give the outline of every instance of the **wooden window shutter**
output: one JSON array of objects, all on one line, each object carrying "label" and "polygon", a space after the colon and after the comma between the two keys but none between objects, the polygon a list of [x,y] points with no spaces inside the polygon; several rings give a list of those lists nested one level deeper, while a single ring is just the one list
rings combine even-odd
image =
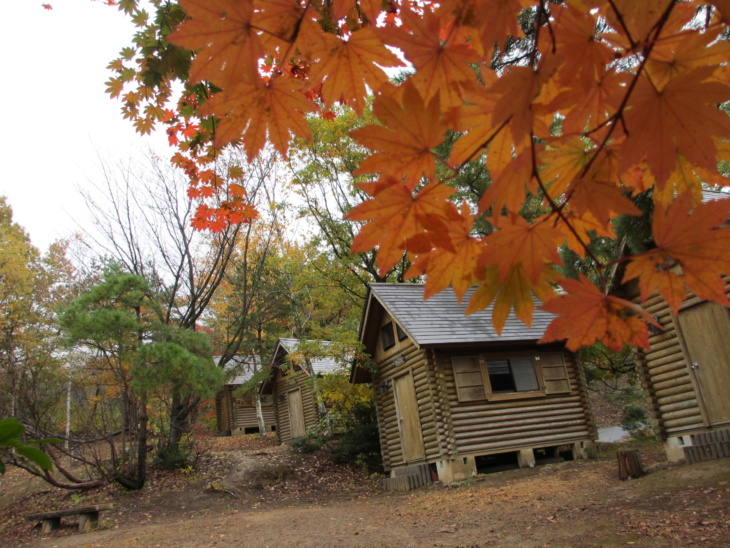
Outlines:
[{"label": "wooden window shutter", "polygon": [[485,384],[479,360],[475,355],[468,357],[452,357],[452,363],[458,399],[460,402],[486,400]]},{"label": "wooden window shutter", "polygon": [[538,357],[547,394],[566,393],[572,392],[566,364],[562,352],[550,352],[548,353],[540,353]]}]

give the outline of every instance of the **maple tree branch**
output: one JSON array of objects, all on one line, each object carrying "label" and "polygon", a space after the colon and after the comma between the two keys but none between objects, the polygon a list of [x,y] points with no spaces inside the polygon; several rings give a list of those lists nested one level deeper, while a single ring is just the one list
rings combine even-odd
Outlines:
[{"label": "maple tree branch", "polygon": [[637,42],[633,39],[626,23],[621,12],[615,4],[614,0],[608,0],[608,2],[615,14],[617,19],[623,30],[631,45],[631,49],[633,49],[637,46]]},{"label": "maple tree branch", "polygon": [[[568,220],[563,211],[565,204],[558,206],[550,196],[544,183],[539,175],[537,163],[536,140],[534,133],[531,131],[530,139],[531,153],[532,175],[536,180],[542,192],[549,204],[551,208],[566,225],[571,232],[584,249],[586,253],[595,264],[601,280],[602,286],[606,284],[602,272],[603,266],[587,245],[573,226]],[[545,222],[547,218],[537,222]]]}]

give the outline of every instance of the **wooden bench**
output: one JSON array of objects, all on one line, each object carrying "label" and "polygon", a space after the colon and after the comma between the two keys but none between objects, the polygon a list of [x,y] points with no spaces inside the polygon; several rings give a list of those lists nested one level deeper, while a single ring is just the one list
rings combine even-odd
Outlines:
[{"label": "wooden bench", "polygon": [[112,509],[115,505],[112,503],[103,504],[39,513],[26,516],[27,521],[42,521],[42,527],[41,532],[44,534],[54,531],[60,528],[60,521],[61,517],[79,515],[79,521],[78,528],[79,532],[87,532],[94,528],[98,525],[99,512]]}]

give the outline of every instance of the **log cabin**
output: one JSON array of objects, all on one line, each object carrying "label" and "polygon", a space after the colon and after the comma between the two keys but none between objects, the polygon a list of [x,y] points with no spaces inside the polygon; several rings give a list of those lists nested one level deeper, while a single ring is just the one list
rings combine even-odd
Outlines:
[{"label": "log cabin", "polygon": [[[308,428],[318,423],[322,416],[316,400],[312,378],[303,360],[293,359],[299,345],[299,339],[279,338],[271,361],[271,374],[263,389],[263,394],[270,394],[273,400],[277,437],[280,444],[302,437]],[[328,357],[308,358],[315,377],[335,372],[341,366],[335,359]]]},{"label": "log cabin", "polygon": [[446,483],[475,475],[479,469],[506,456],[520,466],[533,467],[537,459],[555,457],[559,454],[574,458],[585,458],[597,435],[589,403],[585,379],[574,355],[559,344],[542,345],[537,344],[553,316],[536,308],[531,328],[510,315],[500,336],[491,325],[491,309],[465,316],[471,289],[460,304],[451,288],[425,300],[423,284],[370,284],[360,328],[360,340],[374,364],[353,364],[351,382],[372,382],[375,389],[383,464],[394,480],[406,470],[428,477],[430,473]]},{"label": "log cabin", "polygon": [[[250,381],[256,371],[261,369],[260,358],[247,356],[234,356],[226,365],[226,382],[220,391],[216,395],[215,401],[218,435],[236,435],[256,433],[260,433],[260,424],[257,416],[254,389],[246,394],[237,393],[243,385]],[[261,395],[261,407],[266,432],[275,430],[275,416],[272,395]],[[216,363],[220,362],[220,357],[216,357]]]},{"label": "log cabin", "polygon": [[[663,441],[668,461],[675,462],[685,460],[692,462],[730,455],[730,309],[716,303],[705,301],[690,293],[680,307],[677,314],[673,314],[667,302],[656,293],[641,304],[638,288],[634,280],[623,288],[630,299],[639,304],[661,324],[662,329],[650,329],[649,348],[636,350],[635,358],[655,434]],[[728,194],[703,190],[703,201],[727,198]],[[730,297],[730,276],[725,276],[725,291]]]}]

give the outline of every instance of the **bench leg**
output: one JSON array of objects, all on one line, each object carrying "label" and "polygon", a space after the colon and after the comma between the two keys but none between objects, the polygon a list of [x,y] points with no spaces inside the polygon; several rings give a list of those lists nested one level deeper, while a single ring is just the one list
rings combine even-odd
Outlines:
[{"label": "bench leg", "polygon": [[42,527],[41,531],[43,535],[59,529],[60,527],[60,516],[55,518],[48,518],[42,520]]},{"label": "bench leg", "polygon": [[87,532],[97,527],[98,523],[99,512],[91,512],[87,513],[79,514],[79,532]]}]

